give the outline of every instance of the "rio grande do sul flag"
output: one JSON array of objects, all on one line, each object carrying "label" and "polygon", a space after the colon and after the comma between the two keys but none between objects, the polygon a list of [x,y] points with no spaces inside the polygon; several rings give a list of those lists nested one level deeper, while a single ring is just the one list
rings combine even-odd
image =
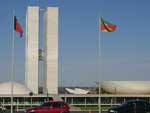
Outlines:
[{"label": "rio grande do sul flag", "polygon": [[113,24],[108,22],[102,18],[101,18],[100,22],[101,20],[100,28],[102,32],[114,32],[115,31],[117,26]]}]

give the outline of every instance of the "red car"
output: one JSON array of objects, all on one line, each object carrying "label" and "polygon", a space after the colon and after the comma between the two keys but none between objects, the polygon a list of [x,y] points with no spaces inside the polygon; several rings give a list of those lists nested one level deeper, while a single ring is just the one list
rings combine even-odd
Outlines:
[{"label": "red car", "polygon": [[67,103],[66,103],[62,101],[49,101],[51,102],[46,102],[40,106],[38,107],[25,110],[25,113],[69,113],[70,109],[70,108]]}]

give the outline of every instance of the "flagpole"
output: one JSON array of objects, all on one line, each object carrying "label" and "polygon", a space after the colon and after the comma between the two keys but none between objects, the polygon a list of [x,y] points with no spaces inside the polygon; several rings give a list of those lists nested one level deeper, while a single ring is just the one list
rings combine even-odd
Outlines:
[{"label": "flagpole", "polygon": [[100,16],[98,17],[99,21],[98,19],[99,24],[98,22],[99,27],[98,25],[98,32],[99,30],[98,35],[98,75],[99,79],[98,84],[99,94],[99,98],[98,105],[99,103],[98,109],[99,107],[99,113],[101,113],[101,92],[100,79],[100,71],[99,70],[101,69],[100,62],[101,59],[99,58],[101,58],[100,53],[100,42],[101,42],[100,38],[101,30],[100,26],[101,26]]},{"label": "flagpole", "polygon": [[13,28],[12,35],[12,65],[11,78],[11,113],[13,113],[13,96],[14,82],[14,47],[15,43],[14,32],[14,16],[15,12],[13,10],[13,21],[12,30]]}]

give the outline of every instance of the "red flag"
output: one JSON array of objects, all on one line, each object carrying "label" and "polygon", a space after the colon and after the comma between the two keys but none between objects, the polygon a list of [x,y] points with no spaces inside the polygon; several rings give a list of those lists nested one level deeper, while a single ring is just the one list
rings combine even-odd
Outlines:
[{"label": "red flag", "polygon": [[15,15],[14,18],[14,30],[20,34],[20,39],[22,37],[23,33],[23,31],[20,24],[19,23]]}]

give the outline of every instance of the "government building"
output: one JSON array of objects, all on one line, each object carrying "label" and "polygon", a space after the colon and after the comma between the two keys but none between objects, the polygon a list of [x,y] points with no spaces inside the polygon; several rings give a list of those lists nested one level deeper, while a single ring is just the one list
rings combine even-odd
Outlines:
[{"label": "government building", "polygon": [[[81,106],[113,106],[118,105],[128,100],[135,99],[142,99],[146,100],[150,102],[150,81],[102,81],[95,86],[90,88],[86,87],[78,88],[77,87],[61,88],[58,87],[58,28],[59,12],[58,7],[48,7],[45,9],[41,9],[37,6],[31,6],[27,8],[26,15],[26,39],[25,46],[26,44],[25,53],[25,85],[15,82],[13,84],[14,88],[13,89],[13,105],[14,109],[19,110],[23,110],[30,107],[40,106],[39,105],[46,101],[55,100],[62,100],[68,103],[72,106],[80,105]],[[12,82],[2,82],[0,85],[0,102],[1,106],[5,108],[10,109],[11,103],[11,88]],[[40,16],[41,12],[43,16],[43,35],[44,33],[43,40],[42,48],[39,47],[40,41],[39,42],[40,22]],[[42,89],[39,90],[39,61],[43,62],[43,83]]]}]

